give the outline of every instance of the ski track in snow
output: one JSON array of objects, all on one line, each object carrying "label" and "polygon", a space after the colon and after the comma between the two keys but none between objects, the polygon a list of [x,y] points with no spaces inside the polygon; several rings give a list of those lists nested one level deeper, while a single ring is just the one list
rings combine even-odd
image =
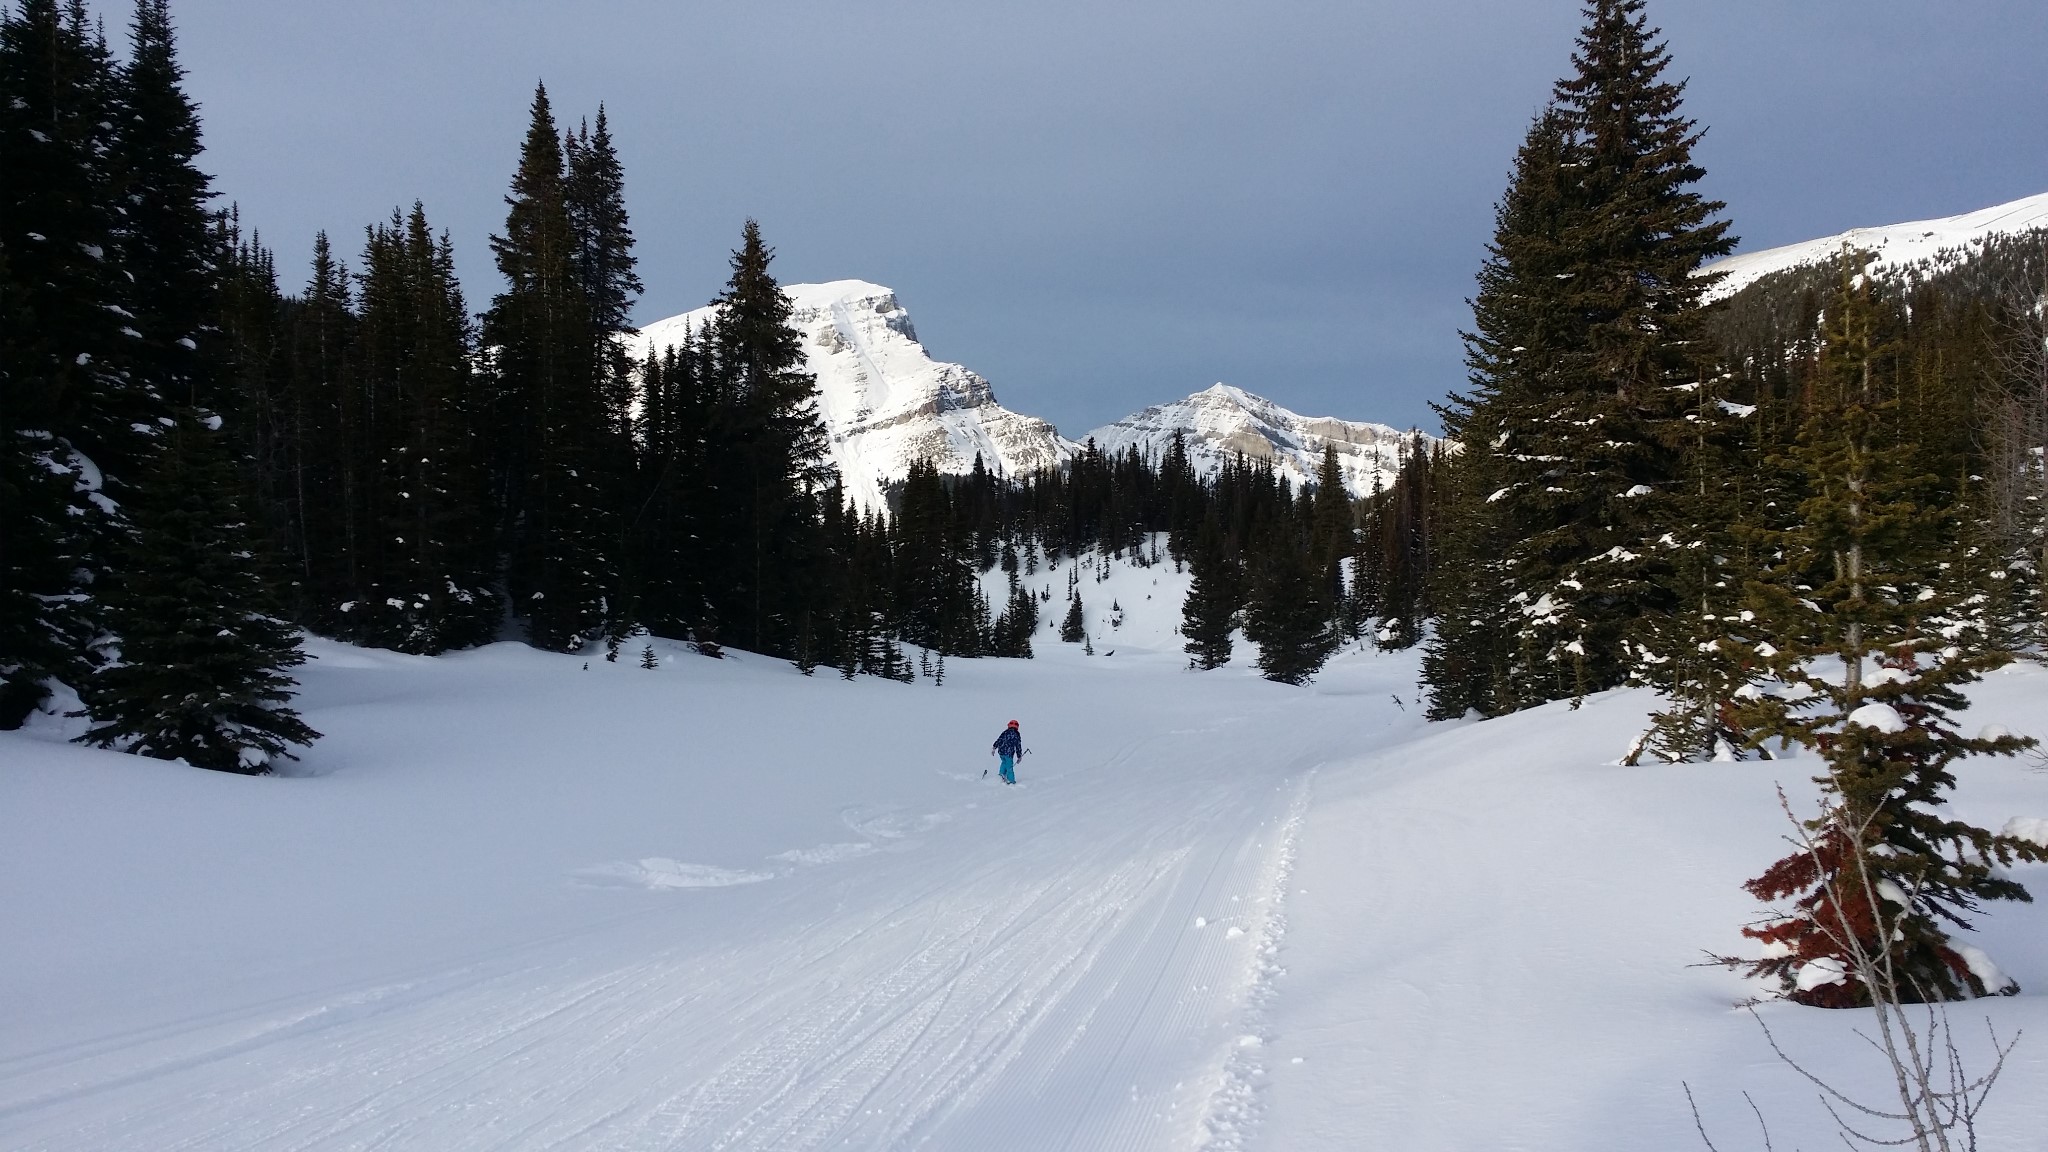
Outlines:
[{"label": "ski track in snow", "polygon": [[[1253,1047],[1263,1000],[1273,994],[1285,886],[1311,769],[1330,753],[1307,728],[1293,746],[1220,719],[1113,744],[1090,770],[1053,778],[1028,798],[1006,789],[937,811],[880,802],[842,809],[841,821],[861,838],[775,854],[761,870],[648,857],[587,867],[569,878],[587,888],[676,890],[658,901],[757,900],[756,933],[733,931],[717,941],[662,941],[635,922],[615,933],[585,932],[396,983],[177,1024],[0,1062],[0,1145],[15,1149],[291,1150],[604,1148],[625,1150],[875,1148],[1240,1149],[1255,1122],[1261,1070]],[[1190,752],[1224,740],[1243,755],[1209,757],[1228,771],[1186,772]]]}]

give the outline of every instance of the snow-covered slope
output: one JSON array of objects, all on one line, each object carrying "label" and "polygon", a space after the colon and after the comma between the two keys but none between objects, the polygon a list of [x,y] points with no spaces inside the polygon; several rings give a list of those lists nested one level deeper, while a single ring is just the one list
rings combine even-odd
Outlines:
[{"label": "snow-covered slope", "polygon": [[[653,671],[504,645],[432,660],[315,642],[302,707],[328,737],[307,756],[308,779],[237,779],[0,732],[0,1123],[7,1148],[325,1150],[1077,1148],[1595,1152],[1697,1147],[1683,1082],[1723,1144],[1749,1130],[1748,1093],[1783,1148],[1828,1143],[1829,1119],[1735,1004],[1756,987],[1697,961],[1703,949],[1743,949],[1735,929],[1758,911],[1737,886],[1782,852],[1775,783],[1810,801],[1812,765],[1798,761],[1621,769],[1612,762],[1652,702],[1633,690],[1475,724],[1423,725],[1416,713],[1413,654],[1345,653],[1307,690],[1268,685],[1243,665],[1190,674],[1178,653],[1125,642],[1164,623],[1169,569],[1082,568],[1091,610],[1114,587],[1132,619],[1098,636],[1095,657],[1042,637],[1037,661],[952,661],[942,687],[813,676],[744,654],[716,663],[660,641]],[[1983,1018],[2029,1034],[1979,1122],[1988,1148],[2034,1148],[2048,1116],[2048,1065],[2032,1042],[2048,1025],[2048,921],[2037,905],[1989,907],[1975,934],[2027,991],[1957,1010],[1965,1060],[1984,1067]],[[1764,1015],[1798,1060],[1860,1096],[1881,1101],[1886,1079],[1853,1031],[1868,1017],[1770,1004]],[[2048,814],[2048,782],[2024,763],[1965,764],[1955,810],[1980,825]],[[2041,733],[2048,674],[2019,667],[1984,684],[1970,720]],[[1021,718],[1029,748],[1015,790],[982,779],[988,743],[1007,718]],[[2041,892],[2048,867],[2012,870]]]},{"label": "snow-covered slope", "polygon": [[[1048,422],[1001,408],[988,381],[960,364],[934,361],[918,340],[908,314],[890,288],[863,281],[783,285],[794,306],[792,322],[803,334],[809,369],[817,375],[821,413],[831,439],[831,460],[844,480],[849,497],[864,507],[879,508],[886,485],[905,476],[911,464],[922,457],[934,460],[943,473],[966,474],[978,453],[988,469],[1007,476],[1060,462],[1074,450]],[[706,307],[653,323],[641,329],[634,354],[681,342],[686,331],[705,325],[714,309]]]},{"label": "snow-covered slope", "polygon": [[1376,474],[1385,485],[1391,485],[1410,435],[1386,425],[1321,417],[1305,417],[1245,390],[1220,383],[1176,402],[1152,407],[1089,434],[1105,452],[1119,452],[1133,444],[1146,453],[1163,456],[1175,430],[1183,431],[1189,455],[1198,475],[1213,476],[1225,460],[1241,452],[1251,460],[1272,460],[1279,474],[1299,488],[1315,480],[1326,444],[1335,446],[1348,488],[1356,497],[1370,494]]},{"label": "snow-covered slope", "polygon": [[[1780,1148],[1832,1145],[1828,1115],[1736,1004],[1758,987],[1699,958],[1749,947],[1736,930],[1759,911],[1738,885],[1784,852],[1776,783],[1802,808],[1814,798],[1810,760],[1624,768],[1613,763],[1655,702],[1633,689],[1476,723],[1426,725],[1418,715],[1415,654],[1346,651],[1307,689],[1260,681],[1244,649],[1222,670],[1190,673],[1171,633],[1186,575],[1098,557],[1022,575],[1056,613],[1077,576],[1096,656],[1040,632],[1035,661],[950,660],[942,686],[842,680],[742,653],[714,662],[657,639],[655,669],[502,645],[431,659],[312,641],[299,707],[325,736],[292,779],[230,777],[62,743],[83,722],[54,718],[0,740],[0,1147],[39,1152],[216,1149],[244,1152],[919,1149],[1312,1152],[1344,1150],[1610,1152],[1700,1147],[1683,1084],[1721,1147],[1755,1147],[1752,1099]],[[2023,995],[1958,1006],[1956,1039],[1972,1072],[1988,1066],[1983,1020],[2025,1037],[1978,1122],[1984,1148],[2037,1148],[2048,1120],[2048,914],[2041,905],[1996,904],[1967,933],[2023,985]],[[1888,1077],[1855,1032],[1870,1017],[1773,1003],[1760,1009],[1790,1056],[1863,1100],[1882,1102]],[[2048,815],[2048,777],[2021,760],[1961,764],[1953,812],[1981,826]],[[2048,736],[2048,670],[2017,665],[1976,686],[1964,724]],[[1012,789],[983,778],[990,740],[1015,717],[1031,750]],[[2048,865],[2018,865],[2012,877],[2048,892]]]},{"label": "snow-covered slope", "polygon": [[1925,261],[1938,262],[1960,258],[1989,237],[2048,228],[2048,193],[1946,218],[1855,229],[1836,235],[1756,252],[1735,255],[1709,266],[1705,271],[1726,273],[1713,291],[1715,297],[1730,295],[1764,276],[1798,266],[1821,263],[1838,256],[1845,247],[1875,253],[1878,268],[1899,268]]}]

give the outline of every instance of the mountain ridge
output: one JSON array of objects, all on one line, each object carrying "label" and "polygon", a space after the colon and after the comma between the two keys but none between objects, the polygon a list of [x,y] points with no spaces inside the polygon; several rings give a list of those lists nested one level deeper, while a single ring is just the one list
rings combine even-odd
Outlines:
[{"label": "mountain ridge", "polygon": [[[978,454],[989,472],[1011,477],[1064,462],[1082,450],[1081,442],[1064,437],[1051,422],[1001,406],[989,381],[965,366],[932,358],[893,289],[867,281],[850,279],[782,286],[792,303],[791,325],[802,336],[807,369],[817,376],[819,412],[829,437],[828,457],[840,475],[848,498],[861,508],[883,509],[887,491],[919,459],[931,459],[945,474],[966,475]],[[1241,451],[1250,459],[1270,461],[1297,489],[1313,483],[1325,443],[1337,447],[1348,487],[1356,497],[1368,495],[1376,482],[1390,484],[1409,435],[1386,425],[1301,415],[1243,389],[1218,384],[1179,400],[1153,406],[1089,433],[1104,451],[1163,455],[1174,429],[1183,431],[1196,472],[1212,476],[1224,459]],[[716,307],[706,306],[650,323],[637,331],[629,346],[635,357],[676,344],[711,321]]]},{"label": "mountain ridge", "polygon": [[1766,276],[1789,269],[1823,263],[1848,248],[1870,252],[1875,258],[1873,271],[1962,262],[1988,239],[2048,228],[2048,192],[1953,216],[1849,229],[1836,234],[1724,258],[1702,268],[1702,274],[1723,276],[1708,292],[1709,300],[1729,297]]}]

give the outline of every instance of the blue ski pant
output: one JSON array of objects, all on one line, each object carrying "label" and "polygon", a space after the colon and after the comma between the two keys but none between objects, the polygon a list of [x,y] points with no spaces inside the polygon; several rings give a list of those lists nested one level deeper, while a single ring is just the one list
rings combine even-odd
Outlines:
[{"label": "blue ski pant", "polygon": [[1015,761],[1013,757],[1008,755],[1001,755],[999,772],[1002,779],[1007,783],[1015,784],[1015,777],[1014,773]]}]

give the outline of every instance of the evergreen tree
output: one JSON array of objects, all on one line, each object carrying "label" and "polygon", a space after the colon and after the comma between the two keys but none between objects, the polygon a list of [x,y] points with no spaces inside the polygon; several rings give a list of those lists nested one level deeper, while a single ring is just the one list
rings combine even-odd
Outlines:
[{"label": "evergreen tree", "polygon": [[1181,630],[1192,666],[1209,671],[1228,663],[1232,655],[1231,638],[1243,600],[1242,581],[1235,561],[1229,554],[1214,516],[1204,518],[1188,556],[1192,579],[1183,606]]},{"label": "evergreen tree", "polygon": [[[1643,14],[1643,0],[1593,0],[1574,55],[1575,74],[1556,85],[1553,105],[1532,127],[1498,217],[1495,241],[1474,304],[1475,330],[1467,339],[1475,391],[1453,403],[1472,414],[1486,408],[1484,423],[1494,434],[1491,470],[1507,575],[1505,598],[1519,618],[1512,685],[1521,703],[1581,695],[1620,684],[1631,668],[1631,641],[1643,622],[1677,606],[1668,553],[1653,546],[1674,519],[1690,385],[1706,370],[1703,263],[1731,249],[1725,223],[1711,219],[1723,207],[1693,190],[1704,174],[1691,157],[1700,135],[1680,111],[1683,85],[1663,78],[1670,58]],[[1467,618],[1494,620],[1501,612],[1478,612]]]},{"label": "evergreen tree", "polygon": [[1531,599],[1513,588],[1509,547],[1540,520],[1542,491],[1563,467],[1562,458],[1517,444],[1515,429],[1542,416],[1529,407],[1548,390],[1559,341],[1573,319],[1562,285],[1570,278],[1559,240],[1567,204],[1569,140],[1563,117],[1553,108],[1534,118],[1516,157],[1511,183],[1496,208],[1495,230],[1472,303],[1474,328],[1463,335],[1471,389],[1436,407],[1448,438],[1458,443],[1455,496],[1447,520],[1448,575],[1439,590],[1441,619],[1423,663],[1432,719],[1457,718],[1473,710],[1489,716],[1559,695],[1557,680],[1517,659],[1523,606]]},{"label": "evergreen tree", "polygon": [[1303,544],[1302,534],[1289,522],[1270,524],[1252,580],[1250,602],[1245,615],[1245,633],[1259,648],[1257,663],[1266,679],[1299,686],[1317,673],[1338,645],[1325,578]]},{"label": "evergreen tree", "polygon": [[1749,588],[1750,642],[1780,689],[1751,690],[1744,718],[1756,743],[1776,737],[1816,750],[1828,767],[1819,781],[1831,800],[1825,813],[1807,826],[1812,841],[1745,886],[1763,901],[1794,898],[1791,914],[1743,933],[1766,944],[1766,957],[1747,966],[1752,973],[1776,979],[1792,999],[1832,1008],[1870,1003],[1848,940],[1896,974],[1901,999],[1928,1002],[2016,990],[1989,986],[1950,942],[1943,925],[1965,927],[1982,900],[2029,900],[2025,887],[1999,869],[2018,860],[2048,861],[2048,848],[1941,816],[1955,761],[1971,755],[2011,755],[2031,743],[2011,736],[1966,738],[1949,718],[1967,705],[1958,689],[2011,657],[1988,646],[1981,596],[1950,560],[1961,528],[1953,503],[1940,499],[1940,477],[1921,471],[1916,427],[1905,422],[1898,391],[1898,357],[1869,278],[1855,279],[1856,261],[1846,261],[1828,317],[1813,406],[1790,459],[1807,492],[1792,527],[1772,535],[1772,565]]},{"label": "evergreen tree", "polygon": [[131,57],[120,73],[115,179],[123,202],[118,244],[132,326],[141,333],[126,349],[138,385],[173,404],[197,403],[218,411],[232,399],[209,388],[217,374],[201,366],[202,347],[217,316],[218,254],[206,202],[214,195],[195,162],[202,148],[197,108],[182,89],[184,72],[177,58],[167,0],[137,0],[131,31]]},{"label": "evergreen tree", "polygon": [[358,451],[356,497],[351,512],[360,526],[353,603],[343,634],[368,644],[431,654],[487,641],[494,635],[501,609],[492,585],[495,566],[491,535],[483,504],[484,478],[474,425],[479,412],[470,371],[472,335],[447,236],[434,237],[417,202],[410,213],[369,230],[363,262],[355,373]]},{"label": "evergreen tree", "polygon": [[1083,643],[1087,638],[1084,611],[1080,595],[1077,590],[1070,595],[1069,607],[1062,621],[1059,634],[1060,640],[1066,643]]},{"label": "evergreen tree", "polygon": [[1433,721],[1497,715],[1515,708],[1521,696],[1514,683],[1518,615],[1498,590],[1507,577],[1500,544],[1507,533],[1500,520],[1500,503],[1488,498],[1493,491],[1492,439],[1481,422],[1458,424],[1460,452],[1447,457],[1436,489],[1443,532],[1430,583],[1430,598],[1437,614],[1422,657],[1422,679],[1427,691],[1427,717]]},{"label": "evergreen tree", "polygon": [[324,231],[315,237],[310,280],[286,314],[287,365],[282,408],[284,567],[300,605],[298,619],[317,630],[338,634],[344,626],[341,606],[350,602],[359,583],[355,566],[362,549],[361,526],[353,512],[364,466],[356,381],[357,324],[351,275],[333,253]]},{"label": "evergreen tree", "polygon": [[493,252],[508,285],[484,318],[484,342],[492,354],[493,439],[500,453],[493,477],[504,510],[509,565],[507,579],[515,612],[526,619],[529,638],[538,647],[571,652],[608,630],[618,584],[616,503],[605,482],[616,452],[604,381],[597,377],[593,309],[577,270],[578,245],[568,206],[561,141],[544,87],[537,87],[503,235],[492,237]]},{"label": "evergreen tree", "polygon": [[1354,506],[1333,445],[1326,444],[1319,466],[1316,486],[1311,499],[1310,522],[1310,545],[1314,561],[1323,570],[1329,604],[1339,613],[1347,595],[1344,571],[1345,563],[1358,547]]},{"label": "evergreen tree", "polygon": [[139,340],[119,259],[123,220],[117,180],[119,82],[104,47],[92,33],[83,3],[26,0],[0,15],[0,542],[0,727],[14,727],[47,699],[53,679],[75,684],[91,669],[88,643],[102,628],[94,595],[106,576],[108,546],[138,467],[153,455],[163,406],[151,400],[129,369],[129,354]]},{"label": "evergreen tree", "polygon": [[106,607],[107,624],[118,639],[118,654],[84,682],[80,693],[94,724],[80,741],[232,773],[263,773],[292,746],[309,744],[318,737],[287,705],[293,683],[285,671],[305,660],[292,627],[270,616],[268,595],[246,549],[250,527],[239,513],[234,470],[218,417],[185,408],[167,431],[162,456],[137,486],[132,508],[137,529],[123,544]]},{"label": "evergreen tree", "polygon": [[793,653],[795,625],[808,608],[806,589],[820,553],[818,495],[831,479],[825,460],[826,436],[815,406],[815,378],[807,370],[799,336],[788,324],[792,306],[768,269],[774,253],[764,244],[757,223],[745,223],[741,247],[732,254],[730,281],[716,301],[718,316],[707,338],[715,355],[716,399],[709,439],[718,455],[709,463],[722,493],[716,498],[723,524],[714,528],[714,574],[708,584],[714,612],[732,636],[743,637],[753,650],[782,655]]},{"label": "evergreen tree", "polygon": [[702,366],[701,346],[696,332],[686,332],[680,344],[653,353],[641,368],[638,495],[628,526],[640,614],[652,631],[680,638],[710,638],[703,628],[710,618],[706,587],[706,562],[713,531],[709,433],[714,397]]}]

